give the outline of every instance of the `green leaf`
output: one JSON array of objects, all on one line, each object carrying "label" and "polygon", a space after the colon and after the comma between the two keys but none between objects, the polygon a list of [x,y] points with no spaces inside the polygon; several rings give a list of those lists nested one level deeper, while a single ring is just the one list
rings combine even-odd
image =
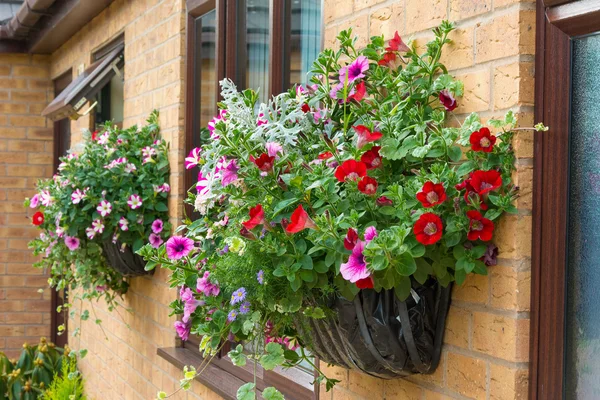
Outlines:
[{"label": "green leaf", "polygon": [[301,266],[302,264],[302,269],[308,270],[312,270],[313,268],[313,262],[312,257],[308,256],[309,255],[304,255],[300,260]]},{"label": "green leaf", "polygon": [[462,285],[464,282],[466,278],[466,272],[463,270],[456,270],[455,273],[455,281],[458,285]]},{"label": "green leaf", "polygon": [[221,330],[225,325],[227,317],[225,313],[221,310],[217,310],[212,316],[212,320]]},{"label": "green leaf", "polygon": [[236,394],[237,400],[254,400],[256,399],[256,395],[254,390],[255,388],[255,384],[253,383],[247,383],[243,385],[238,389]]},{"label": "green leaf", "polygon": [[493,221],[494,220],[501,216],[502,212],[503,212],[502,209],[496,208],[492,209],[490,209],[486,212],[485,217],[486,218]]},{"label": "green leaf", "polygon": [[474,262],[475,266],[474,267],[473,272],[482,275],[488,275],[488,271],[487,267],[483,261],[477,260],[475,261]]},{"label": "green leaf", "polygon": [[299,254],[303,254],[305,253],[307,248],[307,244],[305,240],[303,239],[299,239],[295,244],[296,249]]},{"label": "green leaf", "polygon": [[265,346],[265,354],[260,357],[260,363],[263,368],[267,370],[272,370],[276,367],[279,366],[285,362],[284,351],[280,344],[271,342]]},{"label": "green leaf", "polygon": [[447,275],[447,266],[442,263],[443,262],[439,262],[435,261],[432,265],[433,270],[435,274],[435,275],[438,279],[443,278]]},{"label": "green leaf", "polygon": [[406,252],[397,256],[396,256],[392,262],[396,269],[399,274],[403,276],[407,277],[411,275],[416,271],[417,267],[416,263],[412,255]]},{"label": "green leaf", "polygon": [[457,245],[460,241],[462,237],[462,233],[460,232],[454,232],[449,234],[448,234],[444,237],[446,246],[447,247],[449,248]]},{"label": "green leaf", "polygon": [[281,393],[273,387],[266,387],[262,393],[263,398],[266,400],[285,400],[283,394]]},{"label": "green leaf", "polygon": [[397,211],[394,207],[389,206],[385,206],[378,209],[381,214],[392,216],[390,215],[395,215]]},{"label": "green leaf", "polygon": [[427,281],[429,275],[433,274],[433,270],[431,265],[423,258],[416,258],[415,261],[417,265],[417,269],[414,274],[415,279],[420,283],[423,284]]},{"label": "green leaf", "polygon": [[404,301],[407,299],[410,294],[411,286],[411,282],[410,278],[404,277],[402,277],[402,278],[399,282],[394,288],[396,296],[397,296],[399,300]]},{"label": "green leaf", "polygon": [[477,165],[474,161],[468,161],[461,164],[456,171],[457,177],[461,178],[468,174],[476,169]]},{"label": "green leaf", "polygon": [[470,252],[471,257],[475,259],[478,259],[484,256],[484,255],[487,250],[487,246],[485,245],[480,245],[471,249]]},{"label": "green leaf", "polygon": [[301,280],[305,282],[312,282],[314,281],[316,277],[316,273],[314,271],[310,270],[301,270],[299,274],[300,274]]},{"label": "green leaf", "polygon": [[457,162],[461,160],[462,155],[462,151],[460,147],[458,146],[450,146],[452,147],[448,147],[448,156],[453,162]]},{"label": "green leaf", "polygon": [[166,204],[162,202],[155,204],[155,210],[161,212],[167,212],[168,210],[168,208]]},{"label": "green leaf", "polygon": [[246,355],[243,352],[243,347],[240,343],[235,349],[228,352],[228,357],[231,359],[233,364],[240,367],[246,365],[247,359]]},{"label": "green leaf", "polygon": [[277,215],[280,212],[284,209],[293,204],[299,201],[301,199],[295,198],[291,198],[289,199],[283,200],[276,204],[274,208],[273,209],[273,216]]},{"label": "green leaf", "polygon": [[329,269],[329,268],[325,263],[324,261],[317,261],[317,262],[313,264],[313,268],[316,272],[321,273],[326,273]]},{"label": "green leaf", "polygon": [[371,267],[376,271],[383,270],[387,268],[389,264],[388,258],[384,255],[383,254],[379,254],[372,259],[371,263]]}]

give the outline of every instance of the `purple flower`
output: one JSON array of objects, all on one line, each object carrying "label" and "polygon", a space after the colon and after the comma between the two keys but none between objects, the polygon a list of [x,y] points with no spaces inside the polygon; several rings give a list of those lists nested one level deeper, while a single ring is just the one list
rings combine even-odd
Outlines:
[{"label": "purple flower", "polygon": [[232,322],[236,320],[237,316],[238,315],[236,310],[231,310],[228,315],[227,317],[227,321],[230,322]]},{"label": "purple flower", "polygon": [[159,248],[162,243],[163,243],[163,239],[158,235],[154,233],[151,233],[149,236],[149,242],[153,248]]},{"label": "purple flower", "polygon": [[364,235],[365,240],[368,242],[369,242],[373,239],[378,236],[378,233],[375,227],[373,226],[369,226],[371,227],[366,228]]},{"label": "purple flower", "polygon": [[264,272],[263,270],[259,270],[257,274],[257,279],[258,283],[262,285],[264,282]]},{"label": "purple flower", "polygon": [[271,157],[279,158],[279,153],[283,153],[283,148],[279,143],[273,142],[267,142],[265,146],[268,154]]},{"label": "purple flower", "polygon": [[39,194],[36,194],[31,198],[30,203],[30,208],[36,208],[39,206],[40,200],[40,196]]},{"label": "purple flower", "polygon": [[493,266],[497,265],[498,248],[495,244],[491,243],[492,244],[488,244],[486,251],[483,257],[482,258],[486,266]]},{"label": "purple flower", "polygon": [[195,148],[190,151],[189,155],[185,159],[185,168],[187,169],[191,169],[200,164],[201,160],[200,156],[201,154],[201,149],[199,148]]},{"label": "purple flower", "polygon": [[358,240],[349,258],[347,263],[341,264],[340,272],[343,278],[355,284],[358,280],[364,279],[370,276],[370,274],[367,268],[364,258],[363,251],[365,246],[365,242]]},{"label": "purple flower", "polygon": [[245,301],[247,302],[242,303],[239,310],[240,314],[248,314],[250,311],[250,302],[249,302]]},{"label": "purple flower", "polygon": [[159,219],[157,219],[152,223],[151,227],[152,231],[157,234],[163,231],[163,221]]},{"label": "purple flower", "polygon": [[175,260],[180,259],[188,255],[194,246],[194,241],[188,238],[179,236],[172,236],[166,243],[166,248],[167,254],[169,258]]},{"label": "purple flower", "polygon": [[69,236],[65,236],[64,240],[65,244],[69,249],[69,250],[73,251],[79,248],[80,242],[80,241],[78,238]]},{"label": "purple flower", "polygon": [[365,77],[364,73],[369,69],[369,65],[367,57],[363,56],[359,56],[348,66],[341,68],[339,72],[339,78],[340,82],[345,82],[347,75],[348,83],[350,83],[357,79]]},{"label": "purple flower", "polygon": [[219,251],[219,255],[223,255],[229,252],[229,246],[226,244],[223,249]]},{"label": "purple flower", "polygon": [[219,285],[215,283],[216,284],[211,283],[210,278],[210,271],[205,271],[202,278],[198,278],[197,283],[197,291],[202,293],[206,296],[217,296],[220,291]]},{"label": "purple flower", "polygon": [[191,323],[185,323],[181,321],[176,321],[174,325],[175,328],[180,338],[184,341],[188,340],[191,327]]},{"label": "purple flower", "polygon": [[221,174],[222,178],[221,179],[221,183],[223,187],[225,187],[234,182],[238,179],[237,171],[239,170],[239,166],[237,164],[237,160],[233,159],[222,169]]},{"label": "purple flower", "polygon": [[237,303],[242,302],[246,297],[246,288],[242,287],[234,291],[232,295],[230,304],[233,305]]}]

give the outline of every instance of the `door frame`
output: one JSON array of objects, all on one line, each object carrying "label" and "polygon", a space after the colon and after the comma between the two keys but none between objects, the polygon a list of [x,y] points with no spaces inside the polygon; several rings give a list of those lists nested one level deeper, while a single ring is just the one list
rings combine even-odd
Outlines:
[{"label": "door frame", "polygon": [[547,132],[536,132],[534,136],[534,177],[532,262],[530,376],[529,394],[532,400],[550,400],[563,398],[564,377],[564,363],[567,238],[568,208],[571,65],[571,39],[575,37],[600,30],[600,0],[586,0],[575,2],[564,0],[537,0],[536,39],[535,120],[540,121],[550,128]]}]

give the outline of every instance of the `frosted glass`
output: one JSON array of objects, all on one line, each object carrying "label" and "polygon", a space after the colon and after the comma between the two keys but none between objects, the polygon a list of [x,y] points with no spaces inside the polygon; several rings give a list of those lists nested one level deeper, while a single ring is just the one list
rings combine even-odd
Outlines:
[{"label": "frosted glass", "polygon": [[565,398],[577,400],[600,399],[600,76],[599,72],[600,58],[600,34],[573,40],[571,125],[570,140],[570,177],[567,278]]}]

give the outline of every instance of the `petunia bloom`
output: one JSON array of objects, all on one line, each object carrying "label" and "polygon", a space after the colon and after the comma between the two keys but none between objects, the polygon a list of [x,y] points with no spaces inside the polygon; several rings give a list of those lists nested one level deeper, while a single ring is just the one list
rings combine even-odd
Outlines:
[{"label": "petunia bloom", "polygon": [[313,229],[317,229],[317,227],[313,220],[310,218],[302,206],[303,205],[299,205],[296,209],[291,216],[291,221],[287,227],[285,228],[288,233],[297,233],[303,230],[308,228]]},{"label": "petunia bloom", "polygon": [[366,263],[364,259],[363,251],[365,246],[365,242],[358,240],[349,258],[347,263],[341,264],[340,268],[340,272],[343,278],[353,283],[366,278],[370,276],[370,272],[368,271]]},{"label": "petunia bloom", "polygon": [[202,278],[197,278],[197,291],[202,293],[206,296],[216,296],[220,293],[220,289],[217,283],[212,283],[210,280],[210,271],[205,271]]},{"label": "petunia bloom", "polygon": [[250,162],[254,163],[261,171],[268,172],[272,170],[274,165],[275,157],[271,156],[270,156],[266,153],[262,153],[258,158],[254,158],[251,154],[250,158]]},{"label": "petunia bloom", "polygon": [[397,56],[395,52],[385,52],[382,57],[383,58],[378,61],[378,65],[383,66],[392,67],[397,58]]},{"label": "petunia bloom", "polygon": [[335,176],[340,182],[344,182],[346,179],[351,180],[357,180],[367,175],[367,168],[365,164],[351,159],[343,162],[341,166],[337,167],[335,172]]},{"label": "petunia bloom", "polygon": [[234,159],[226,163],[224,167],[221,171],[221,186],[225,187],[234,182],[238,180],[238,176],[237,171],[239,170],[239,166],[237,165],[237,161]]},{"label": "petunia bloom", "polygon": [[39,206],[40,202],[40,196],[39,194],[36,194],[31,198],[30,203],[30,208],[36,208]]},{"label": "petunia bloom", "polygon": [[502,180],[501,175],[498,171],[494,170],[486,171],[481,170],[477,170],[472,173],[470,178],[469,183],[473,190],[479,194],[480,196],[490,192],[499,188],[502,184]]},{"label": "petunia bloom", "polygon": [[443,230],[442,220],[436,214],[430,213],[426,213],[421,215],[414,225],[413,232],[415,235],[418,242],[425,245],[429,245],[434,244],[440,240],[442,236]]},{"label": "petunia bloom", "polygon": [[153,232],[158,234],[158,233],[162,232],[164,225],[163,221],[159,219],[157,219],[151,224],[151,228]]},{"label": "petunia bloom", "polygon": [[471,146],[472,150],[480,152],[484,152],[488,153],[492,152],[495,143],[497,139],[495,135],[491,134],[490,130],[486,127],[482,127],[479,131],[476,131],[471,134],[469,139]]},{"label": "petunia bloom", "polygon": [[278,158],[280,153],[283,153],[283,148],[279,143],[273,142],[267,142],[265,146],[266,150],[267,150],[268,156]]},{"label": "petunia bloom", "polygon": [[201,157],[200,159],[201,152],[201,148],[195,148],[190,151],[189,155],[185,158],[185,168],[189,170],[193,168],[201,163]]},{"label": "petunia bloom", "polygon": [[353,127],[358,137],[357,148],[362,148],[366,144],[370,142],[376,141],[382,138],[382,133],[377,131],[372,132],[369,128],[363,125],[358,125]]},{"label": "petunia bloom", "polygon": [[86,196],[85,192],[81,191],[80,189],[76,189],[71,195],[71,199],[73,204],[79,204]]},{"label": "petunia bloom", "polygon": [[163,243],[163,239],[158,235],[154,233],[151,233],[148,238],[149,242],[153,248],[159,248],[162,243]]},{"label": "petunia bloom", "polygon": [[242,287],[233,292],[230,303],[232,305],[234,305],[241,302],[245,300],[246,296],[246,288]]},{"label": "petunia bloom", "polygon": [[358,190],[363,193],[367,195],[372,195],[376,193],[378,187],[378,183],[375,179],[368,176],[365,176],[359,181],[358,186]]},{"label": "petunia bloom", "polygon": [[96,209],[99,214],[103,217],[104,217],[110,214],[112,210],[112,206],[111,203],[105,200],[102,200],[99,204]]},{"label": "petunia bloom", "polygon": [[439,96],[439,100],[440,102],[444,107],[446,111],[452,111],[457,108],[457,104],[458,105],[456,100],[450,92],[446,89],[445,89],[440,92]]},{"label": "petunia bloom", "polygon": [[194,246],[194,241],[186,237],[178,236],[172,236],[166,243],[166,248],[167,254],[170,259],[175,260],[185,257],[190,253]]},{"label": "petunia bloom", "polygon": [[379,196],[381,197],[377,198],[376,203],[379,206],[391,206],[393,205],[393,201],[387,197],[385,196]]},{"label": "petunia bloom", "polygon": [[381,146],[374,146],[372,149],[364,153],[361,157],[360,161],[364,163],[368,170],[375,169],[381,167],[382,163],[382,159],[379,153]]},{"label": "petunia bloom", "polygon": [[103,233],[104,227],[105,227],[102,221],[98,219],[97,219],[92,222],[92,228],[94,232],[99,233]]},{"label": "petunia bloom", "polygon": [[89,227],[85,229],[86,234],[87,238],[91,240],[95,238],[96,233],[93,228]]},{"label": "petunia bloom", "polygon": [[369,277],[362,279],[358,280],[355,284],[357,288],[362,289],[373,289],[374,287],[374,281],[373,279],[370,275]]},{"label": "petunia bloom", "polygon": [[223,109],[219,111],[218,115],[213,118],[207,125],[208,131],[209,129],[211,139],[215,140],[219,138],[218,134],[215,133],[216,125],[218,122],[225,121],[225,119],[227,112],[228,111]]},{"label": "petunia bloom", "polygon": [[410,51],[410,49],[403,41],[397,31],[394,33],[394,37],[389,41],[388,47],[385,50],[389,52],[406,52]]},{"label": "petunia bloom", "polygon": [[247,229],[250,230],[264,223],[264,212],[261,203],[250,209],[249,212],[250,219],[248,221],[242,222],[243,226]]},{"label": "petunia bloom", "polygon": [[369,65],[368,58],[364,56],[359,56],[349,65],[341,68],[339,71],[339,79],[341,83],[346,82],[350,83],[357,79],[365,77],[365,72],[369,69]]},{"label": "petunia bloom", "polygon": [[129,222],[128,221],[125,217],[121,217],[118,222],[119,226],[122,231],[128,231],[128,226]]},{"label": "petunia bloom", "polygon": [[80,244],[80,240],[78,238],[69,236],[65,236],[64,239],[65,244],[69,250],[73,251],[79,248]]},{"label": "petunia bloom", "polygon": [[431,181],[427,181],[424,185],[421,191],[416,194],[416,198],[421,202],[422,206],[426,208],[430,208],[440,204],[446,200],[447,196],[444,188],[442,184],[435,184]]},{"label": "petunia bloom", "polygon": [[41,225],[44,221],[44,214],[41,212],[39,211],[35,213],[32,218],[32,223],[37,226]]},{"label": "petunia bloom", "polygon": [[366,93],[366,85],[363,80],[362,82],[361,80],[355,87],[356,92],[355,93],[348,96],[349,101],[350,100],[355,100],[356,102],[360,102],[364,97]]},{"label": "petunia bloom", "polygon": [[375,227],[374,226],[370,226],[366,228],[364,235],[365,240],[367,243],[374,239],[374,238],[378,236],[378,233]]},{"label": "petunia bloom", "polygon": [[186,323],[181,321],[176,321],[174,324],[177,333],[181,339],[181,340],[186,341],[188,340],[191,328],[191,324],[190,322]]},{"label": "petunia bloom", "polygon": [[343,242],[344,243],[344,247],[348,250],[353,250],[356,244],[359,239],[358,234],[356,230],[352,228],[348,228],[348,230]]},{"label": "petunia bloom", "polygon": [[142,203],[142,200],[140,196],[136,194],[132,194],[127,202],[127,203],[132,210],[141,207]]},{"label": "petunia bloom", "polygon": [[494,225],[493,221],[483,217],[479,211],[471,210],[466,213],[470,221],[470,225],[469,230],[467,237],[468,240],[473,241],[479,239],[483,241],[487,241],[491,240],[493,235]]}]

